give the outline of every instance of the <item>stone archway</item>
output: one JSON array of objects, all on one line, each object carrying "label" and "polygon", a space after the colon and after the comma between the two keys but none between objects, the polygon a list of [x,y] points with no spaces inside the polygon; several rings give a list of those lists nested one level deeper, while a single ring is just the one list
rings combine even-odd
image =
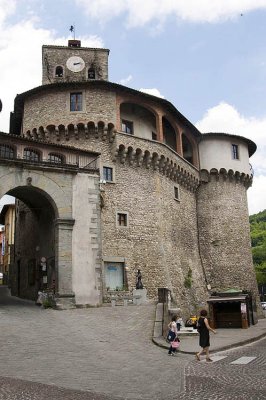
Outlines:
[{"label": "stone archway", "polygon": [[[50,269],[50,284],[54,279],[58,298],[62,297],[64,302],[73,303],[74,297],[72,285],[72,233],[74,222],[72,215],[72,198],[73,174],[48,170],[37,170],[2,164],[0,168],[0,198],[5,194],[9,194],[17,198],[17,221],[20,225],[17,234],[14,255],[14,262],[13,279],[17,267],[21,268],[27,266],[27,271],[23,278],[23,292],[21,285],[19,294],[23,297],[33,299],[36,293],[41,274],[37,272],[40,265],[41,258],[45,258]],[[18,287],[16,280],[10,285],[15,293]]]}]

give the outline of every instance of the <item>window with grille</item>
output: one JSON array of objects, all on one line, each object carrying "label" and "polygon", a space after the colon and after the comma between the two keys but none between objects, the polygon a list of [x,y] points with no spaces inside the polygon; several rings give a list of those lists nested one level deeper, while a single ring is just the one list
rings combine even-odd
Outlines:
[{"label": "window with grille", "polygon": [[2,144],[0,146],[0,157],[3,158],[10,158],[10,159],[14,158],[15,154],[14,155],[14,150],[11,146]]},{"label": "window with grille", "polygon": [[118,211],[117,216],[117,226],[126,227],[128,226],[128,217],[127,213],[119,213]]},{"label": "window with grille", "polygon": [[59,164],[63,163],[64,159],[65,158],[61,155],[52,153],[49,153],[48,158],[48,162],[52,163]]},{"label": "window with grille", "polygon": [[27,160],[34,161],[40,161],[40,153],[34,150],[30,149],[24,149],[23,158]]},{"label": "window with grille", "polygon": [[113,181],[113,168],[109,167],[103,167],[103,180],[111,182]]},{"label": "window with grille", "polygon": [[77,92],[75,93],[71,93],[70,96],[70,111],[82,111],[82,94],[81,92]]},{"label": "window with grille", "polygon": [[239,156],[238,145],[234,144],[232,144],[232,155],[233,159],[239,159]]}]

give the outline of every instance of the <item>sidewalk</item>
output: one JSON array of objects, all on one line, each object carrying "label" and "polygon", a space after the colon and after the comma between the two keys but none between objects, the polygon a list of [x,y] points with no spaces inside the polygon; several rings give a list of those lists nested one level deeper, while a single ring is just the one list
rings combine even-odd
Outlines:
[{"label": "sidewalk", "polygon": [[[263,337],[266,337],[266,318],[261,320],[255,325],[253,325],[247,329],[217,329],[215,334],[210,333],[210,342],[211,344],[210,349],[212,353],[236,347],[256,341]],[[195,354],[199,349],[199,335],[196,333],[192,334],[188,334],[180,332],[180,336],[181,343],[179,349],[180,352],[190,354]],[[161,334],[160,312],[157,309],[154,327],[153,342],[157,345],[164,348],[169,348],[169,345]]]}]

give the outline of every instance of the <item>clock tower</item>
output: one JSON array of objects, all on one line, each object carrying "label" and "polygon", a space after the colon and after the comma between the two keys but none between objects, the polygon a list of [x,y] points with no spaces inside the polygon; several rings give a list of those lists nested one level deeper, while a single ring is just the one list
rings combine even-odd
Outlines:
[{"label": "clock tower", "polygon": [[68,46],[58,46],[44,45],[42,48],[42,83],[43,85],[52,83],[78,81],[97,80],[108,80],[108,62],[109,50],[107,49],[81,47],[81,40],[68,40]]}]

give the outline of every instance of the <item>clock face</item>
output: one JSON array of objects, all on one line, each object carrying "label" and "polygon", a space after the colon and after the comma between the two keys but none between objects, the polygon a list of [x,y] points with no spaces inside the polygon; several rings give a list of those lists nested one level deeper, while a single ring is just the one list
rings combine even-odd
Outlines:
[{"label": "clock face", "polygon": [[83,70],[85,66],[85,62],[84,61],[81,57],[77,56],[72,56],[67,60],[66,65],[69,70],[73,72],[79,72]]}]

